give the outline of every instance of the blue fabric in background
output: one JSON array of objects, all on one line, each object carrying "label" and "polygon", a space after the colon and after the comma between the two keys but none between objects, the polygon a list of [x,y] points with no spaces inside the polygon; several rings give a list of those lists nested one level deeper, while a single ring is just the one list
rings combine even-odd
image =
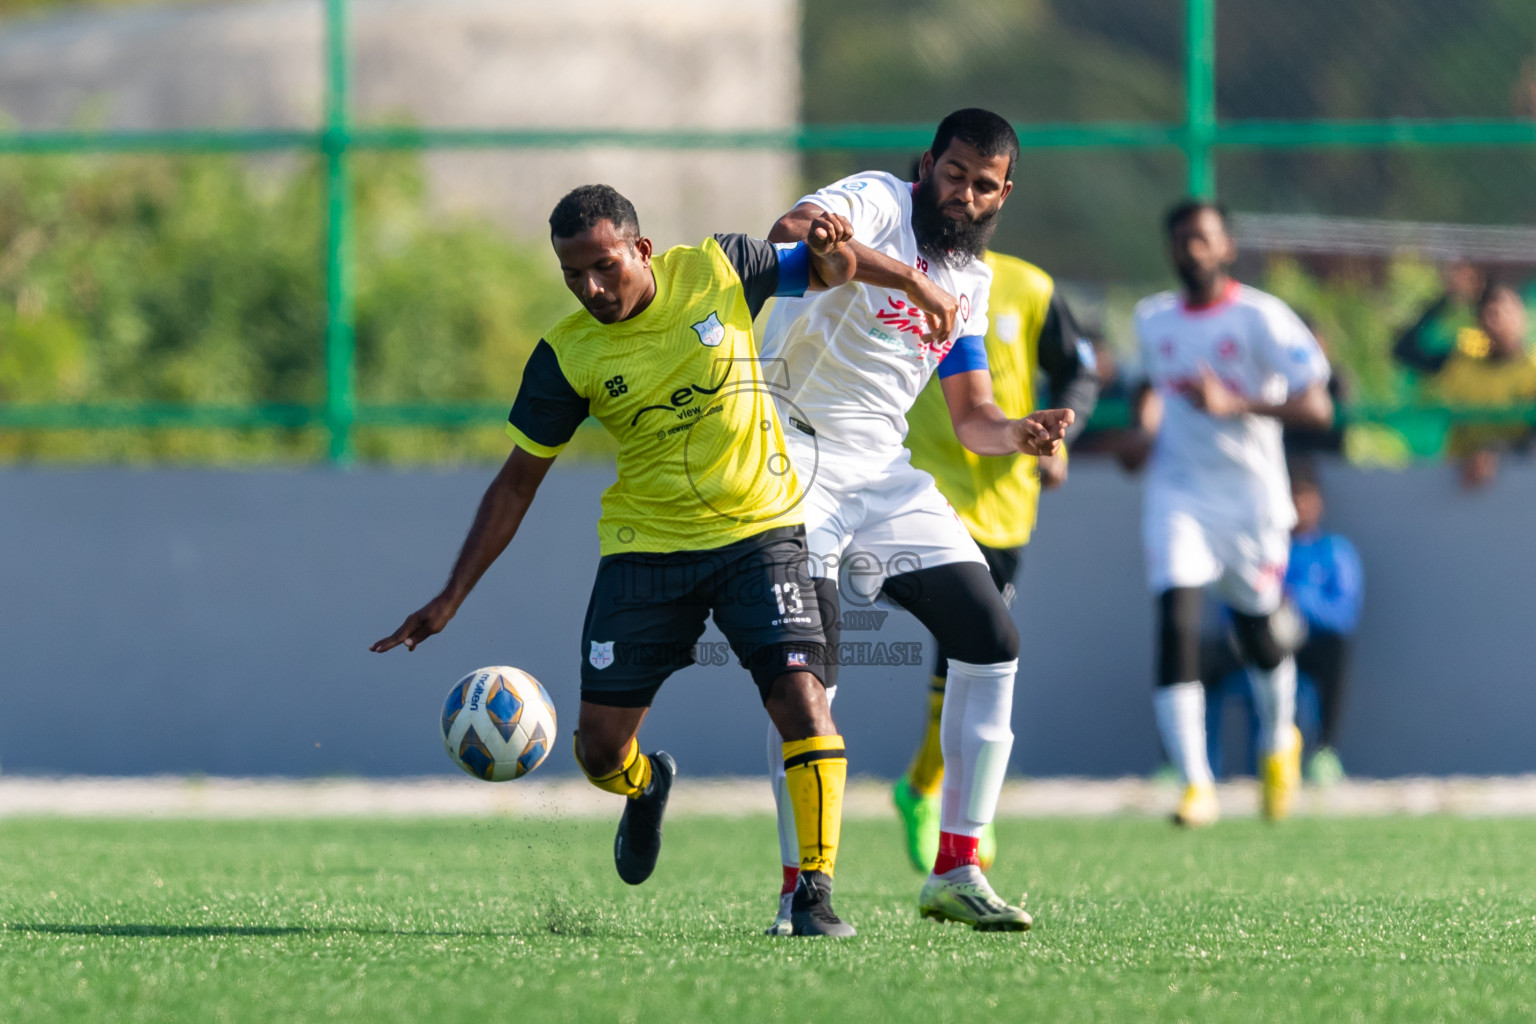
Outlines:
[{"label": "blue fabric in background", "polygon": [[1364,592],[1364,581],[1361,560],[1353,544],[1342,535],[1314,532],[1293,537],[1285,583],[1286,591],[1311,628],[1347,635],[1353,632],[1359,622]]}]

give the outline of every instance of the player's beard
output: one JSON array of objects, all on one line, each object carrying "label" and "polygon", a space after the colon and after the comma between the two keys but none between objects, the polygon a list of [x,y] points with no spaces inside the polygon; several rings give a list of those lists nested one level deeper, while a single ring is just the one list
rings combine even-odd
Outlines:
[{"label": "player's beard", "polygon": [[945,215],[939,206],[931,176],[918,183],[913,192],[912,224],[919,251],[929,259],[952,268],[959,268],[983,256],[995,231],[998,209],[972,220],[965,217],[953,218]]},{"label": "player's beard", "polygon": [[1186,296],[1199,296],[1209,293],[1224,268],[1218,267],[1211,269],[1178,264],[1174,268],[1176,274],[1184,288]]}]

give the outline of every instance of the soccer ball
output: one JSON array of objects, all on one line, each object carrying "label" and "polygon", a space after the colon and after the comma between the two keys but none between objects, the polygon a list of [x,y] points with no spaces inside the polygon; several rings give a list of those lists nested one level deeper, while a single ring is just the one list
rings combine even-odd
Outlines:
[{"label": "soccer ball", "polygon": [[441,728],[445,746],[452,760],[467,773],[485,781],[505,781],[518,778],[537,768],[547,756],[556,732],[556,716],[551,700],[542,685],[530,675],[513,667],[494,666],[479,669],[463,677],[450,691],[443,710]]}]

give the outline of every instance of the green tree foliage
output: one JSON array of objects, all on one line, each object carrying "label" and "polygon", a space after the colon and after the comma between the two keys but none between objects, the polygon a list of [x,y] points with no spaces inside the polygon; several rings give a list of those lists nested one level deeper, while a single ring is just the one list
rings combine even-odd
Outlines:
[{"label": "green tree foliage", "polygon": [[85,7],[121,7],[193,3],[197,0],[0,0],[0,19],[16,15],[37,14],[45,14],[53,11]]},{"label": "green tree foliage", "polygon": [[[807,0],[803,13],[804,118],[807,122],[932,122],[959,106],[988,106],[1019,124],[1111,120],[1176,122],[1183,119],[1183,1],[1166,0]],[[1527,0],[1294,0],[1217,0],[1217,104],[1222,118],[1520,117],[1536,114],[1536,5]],[[1222,155],[1217,186],[1233,209],[1498,224],[1536,221],[1536,153],[1519,147],[1501,150],[1444,149],[1387,152],[1251,151]],[[1184,162],[1178,154],[1089,150],[1024,153],[996,247],[1031,259],[1060,275],[1084,280],[1149,282],[1163,279],[1156,215],[1184,191]],[[818,183],[869,165],[905,173],[912,156],[856,153],[813,156],[806,164],[808,183]]]},{"label": "green tree foliage", "polygon": [[[294,158],[0,158],[0,403],[133,402],[318,405],[324,397],[323,199],[316,167]],[[1018,122],[1177,121],[1183,114],[1183,1],[1171,0],[805,0],[802,44],[804,121],[931,123],[959,105],[988,105]],[[1359,2],[1218,0],[1218,100],[1222,117],[1520,116],[1536,113],[1536,5],[1527,0],[1363,0]],[[358,383],[364,403],[508,402],[524,359],[543,327],[572,307],[541,241],[525,244],[482,222],[438,217],[427,202],[414,158],[362,157],[357,164]],[[1158,215],[1183,190],[1184,162],[1176,152],[1026,151],[995,244],[1067,278],[1108,284],[1110,336],[1117,338],[1129,297],[1167,280]],[[1392,152],[1246,151],[1222,155],[1217,173],[1223,197],[1236,209],[1520,224],[1536,219],[1536,151],[1513,149]],[[1318,278],[1282,261],[1271,265],[1262,283],[1317,319],[1358,399],[1388,403],[1413,394],[1386,355],[1392,334],[1435,289],[1432,268],[1403,262],[1376,279]],[[292,461],[321,457],[325,438],[315,429],[282,431],[102,430],[81,433],[0,431],[0,460]],[[358,446],[365,459],[418,461],[495,458],[507,450],[499,425],[489,421],[482,430],[361,429]],[[809,154],[803,167],[809,185],[873,165],[905,173],[916,153]],[[88,3],[93,0],[0,0],[0,17]],[[582,432],[573,453],[609,451],[601,432]]]},{"label": "green tree foliage", "polygon": [[[0,161],[0,400],[14,404],[131,401],[245,406],[267,403],[320,404],[324,394],[323,206],[317,171],[309,162],[266,165],[261,173],[234,158],[31,158]],[[544,247],[518,244],[490,224],[436,217],[425,202],[416,163],[411,157],[372,157],[357,161],[357,337],[359,398],[375,402],[478,401],[510,403],[524,361],[543,328],[573,308]],[[105,431],[82,434],[0,432],[0,458],[96,458],[284,459],[316,455],[320,440],[310,432]],[[448,432],[383,430],[364,433],[364,453],[378,459],[490,457],[507,449],[498,421],[481,430]]]},{"label": "green tree foliage", "polygon": [[[804,84],[802,118],[813,123],[879,122],[932,123],[959,106],[986,106],[1019,123],[1103,120],[1170,121],[1181,118],[1182,100],[1178,55],[1180,5],[1158,0],[1122,4],[1128,18],[1114,34],[1066,20],[1049,0],[811,0],[806,4],[803,43]],[[1146,280],[1161,277],[1157,213],[1181,189],[1182,163],[1177,154],[1091,151],[1047,152],[1025,152],[1015,173],[1016,191],[999,226],[996,248],[1033,259],[1060,275],[1088,279]],[[808,183],[818,184],[861,168],[879,167],[905,174],[915,156],[886,153],[810,154],[805,165]],[[1163,41],[1140,38],[1146,28]]]}]

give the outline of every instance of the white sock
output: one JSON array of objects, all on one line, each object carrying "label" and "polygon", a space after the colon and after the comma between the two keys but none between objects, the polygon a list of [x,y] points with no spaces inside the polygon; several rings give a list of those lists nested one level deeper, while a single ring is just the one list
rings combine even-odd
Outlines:
[{"label": "white sock", "polygon": [[[784,766],[783,739],[770,718],[767,733],[767,757],[771,784],[776,805],[778,836],[781,854],[781,864],[788,867],[798,867],[800,859],[793,805],[787,790],[787,777]],[[826,689],[827,702],[830,708],[837,689],[835,685]]]},{"label": "white sock", "polygon": [[1258,748],[1261,755],[1276,753],[1278,743],[1289,743],[1290,726],[1294,726],[1297,677],[1294,658],[1288,655],[1277,667],[1267,671],[1251,666],[1247,668],[1259,720]]},{"label": "white sock", "polygon": [[994,817],[1012,746],[1011,707],[1018,660],[985,665],[975,665],[950,659],[939,735],[945,766],[941,805],[941,830],[975,838]]},{"label": "white sock", "polygon": [[1153,696],[1154,712],[1161,737],[1168,756],[1187,784],[1209,786],[1215,783],[1207,752],[1205,721],[1205,697],[1203,684],[1198,681],[1188,681],[1155,688]]}]

